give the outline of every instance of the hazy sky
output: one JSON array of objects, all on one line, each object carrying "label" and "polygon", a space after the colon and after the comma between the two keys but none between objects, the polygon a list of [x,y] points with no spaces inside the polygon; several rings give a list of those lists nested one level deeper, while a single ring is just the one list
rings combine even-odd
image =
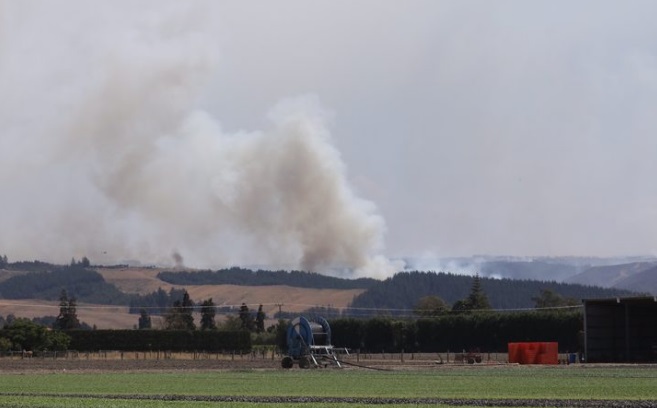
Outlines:
[{"label": "hazy sky", "polygon": [[193,1],[168,3],[160,1],[63,2],[0,0],[0,251],[12,258],[66,259],[87,254],[108,260],[142,258],[150,263],[179,251],[187,263],[198,266],[245,263],[318,267],[332,262],[358,268],[377,256],[540,255],[657,255],[657,182],[657,26],[655,1],[416,1]]}]

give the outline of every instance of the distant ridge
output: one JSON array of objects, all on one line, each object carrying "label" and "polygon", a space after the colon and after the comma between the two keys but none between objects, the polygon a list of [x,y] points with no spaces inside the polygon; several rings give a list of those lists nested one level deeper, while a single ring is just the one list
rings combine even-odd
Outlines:
[{"label": "distant ridge", "polygon": [[616,288],[657,295],[657,262],[633,262],[617,265],[597,266],[589,268],[578,274],[566,280],[570,283],[576,283],[588,285],[596,285],[609,288]]},{"label": "distant ridge", "polygon": [[645,294],[657,295],[657,258],[650,256],[635,256],[606,258],[586,257],[534,257],[526,258],[495,256],[473,256],[473,257],[434,259],[416,259],[410,258],[406,260],[408,265],[421,265],[405,271],[421,270],[425,271],[432,270],[448,272],[463,272],[467,275],[477,271],[481,277],[539,280],[581,284],[592,286],[630,290]]}]

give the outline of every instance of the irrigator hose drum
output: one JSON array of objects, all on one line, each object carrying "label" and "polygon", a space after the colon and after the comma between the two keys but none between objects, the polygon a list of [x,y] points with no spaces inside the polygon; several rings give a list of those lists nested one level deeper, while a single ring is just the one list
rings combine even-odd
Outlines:
[{"label": "irrigator hose drum", "polygon": [[296,358],[308,353],[308,348],[312,343],[312,332],[308,321],[302,317],[298,317],[291,321],[288,327],[287,336],[288,354],[293,357]]},{"label": "irrigator hose drum", "polygon": [[291,321],[288,327],[287,336],[288,354],[292,356],[297,357],[308,353],[309,346],[324,345],[330,345],[330,329],[326,320],[321,317],[312,322],[303,317],[298,317]]},{"label": "irrigator hose drum", "polygon": [[311,322],[312,334],[313,332],[314,345],[319,346],[331,346],[331,332],[330,327],[328,323],[325,319],[321,317],[317,317]]}]

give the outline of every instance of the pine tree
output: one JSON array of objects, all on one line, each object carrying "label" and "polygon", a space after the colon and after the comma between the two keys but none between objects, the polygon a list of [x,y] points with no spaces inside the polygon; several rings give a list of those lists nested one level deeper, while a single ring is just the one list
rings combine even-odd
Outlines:
[{"label": "pine tree", "polygon": [[488,298],[481,286],[481,277],[477,274],[473,277],[473,281],[470,294],[466,300],[470,310],[487,310],[491,308]]},{"label": "pine tree", "polygon": [[217,329],[215,321],[216,310],[215,305],[211,298],[204,301],[201,305],[201,330],[213,330]]},{"label": "pine tree", "polygon": [[61,330],[68,330],[80,328],[80,323],[77,316],[76,305],[76,299],[73,297],[69,298],[65,289],[62,289],[60,296],[60,312],[54,324],[55,328]]},{"label": "pine tree", "polygon": [[183,297],[182,306],[183,310],[182,311],[183,317],[186,327],[190,330],[195,330],[196,328],[195,323],[194,325],[193,310],[194,304],[191,299],[188,293],[185,290]]},{"label": "pine tree", "polygon": [[481,278],[477,273],[473,278],[471,289],[469,295],[464,299],[456,301],[452,307],[452,311],[457,312],[464,312],[480,310],[487,310],[492,309],[487,296],[481,286]]},{"label": "pine tree", "polygon": [[241,321],[241,329],[245,330],[252,331],[254,326],[253,318],[248,307],[244,302],[239,309],[239,318]]},{"label": "pine tree", "polygon": [[255,324],[255,328],[257,333],[261,333],[264,332],[265,328],[264,326],[265,324],[266,315],[263,310],[263,306],[264,305],[260,304],[256,315]]},{"label": "pine tree", "polygon": [[185,290],[182,301],[178,300],[173,303],[173,307],[169,309],[165,317],[165,329],[172,330],[195,330],[195,326],[192,314],[194,305],[190,298],[188,293]]},{"label": "pine tree", "polygon": [[151,329],[152,327],[152,323],[151,318],[146,309],[141,309],[140,312],[140,317],[138,323],[139,330],[140,329]]},{"label": "pine tree", "polygon": [[90,265],[90,261],[85,255],[79,263],[79,265],[85,268],[89,268],[91,264]]}]

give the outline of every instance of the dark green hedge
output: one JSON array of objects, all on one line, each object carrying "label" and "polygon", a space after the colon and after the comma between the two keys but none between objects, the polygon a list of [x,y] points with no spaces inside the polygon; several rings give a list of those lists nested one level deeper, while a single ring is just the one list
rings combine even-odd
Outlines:
[{"label": "dark green hedge", "polygon": [[124,351],[149,351],[153,350],[172,351],[205,351],[209,352],[230,351],[238,351],[247,352],[251,350],[251,340],[250,333],[243,331],[234,332],[216,331],[181,331],[147,330],[75,330],[66,332],[71,338],[69,349],[80,351],[115,350]]},{"label": "dark green hedge", "polygon": [[[333,345],[368,352],[436,352],[468,350],[478,348],[484,352],[506,352],[508,342],[539,341],[558,342],[560,352],[575,351],[581,348],[578,335],[583,329],[583,320],[581,312],[562,312],[554,313],[529,311],[514,313],[486,313],[447,315],[435,318],[426,318],[415,320],[402,320],[382,317],[370,319],[341,318],[330,320]],[[206,351],[210,352],[229,351],[251,351],[251,338],[249,332],[136,330],[75,330],[66,332],[71,338],[70,349],[81,351],[116,350],[125,351]],[[280,331],[281,341],[285,332],[283,324]]]},{"label": "dark green hedge", "polygon": [[334,346],[360,350],[366,352],[399,352],[403,350],[409,352],[436,352],[468,350],[476,348],[486,352],[506,352],[508,342],[542,341],[547,342],[558,342],[561,352],[578,350],[581,346],[579,342],[579,334],[583,327],[583,320],[581,312],[563,312],[553,313],[528,311],[513,313],[488,313],[449,315],[433,318],[425,318],[417,320],[395,320],[391,318],[377,318],[366,320],[350,318],[334,319],[330,321],[332,333],[332,342]]}]

